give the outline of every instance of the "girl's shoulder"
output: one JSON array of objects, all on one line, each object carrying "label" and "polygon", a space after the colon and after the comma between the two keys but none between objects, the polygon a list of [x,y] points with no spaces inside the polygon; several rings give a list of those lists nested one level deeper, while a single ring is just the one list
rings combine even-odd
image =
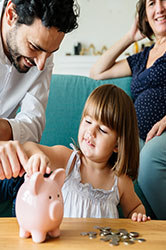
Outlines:
[{"label": "girl's shoulder", "polygon": [[61,153],[62,155],[67,154],[71,155],[70,154],[74,151],[73,150],[65,146],[61,145],[55,145],[51,147],[54,152],[57,153]]},{"label": "girl's shoulder", "polygon": [[124,174],[124,175],[119,176],[118,181],[118,185],[120,197],[122,196],[124,192],[133,188],[133,184],[132,179],[128,176]]},{"label": "girl's shoulder", "polygon": [[119,181],[118,181],[120,185],[124,185],[130,183],[128,184],[132,183],[132,180],[128,175],[124,174],[122,176],[121,174],[118,178]]},{"label": "girl's shoulder", "polygon": [[51,155],[52,162],[57,164],[58,165],[64,167],[62,168],[66,168],[68,161],[70,158],[73,152],[73,150],[65,146],[61,145],[55,145],[50,148],[51,152],[50,157]]}]

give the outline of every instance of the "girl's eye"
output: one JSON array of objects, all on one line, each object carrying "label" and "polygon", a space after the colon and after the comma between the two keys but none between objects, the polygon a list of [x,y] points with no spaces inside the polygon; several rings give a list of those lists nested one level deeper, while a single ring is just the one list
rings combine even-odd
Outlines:
[{"label": "girl's eye", "polygon": [[107,131],[103,130],[105,129],[100,128],[99,129],[102,133],[107,134]]},{"label": "girl's eye", "polygon": [[90,121],[86,119],[85,122],[89,124],[91,124],[91,122]]}]

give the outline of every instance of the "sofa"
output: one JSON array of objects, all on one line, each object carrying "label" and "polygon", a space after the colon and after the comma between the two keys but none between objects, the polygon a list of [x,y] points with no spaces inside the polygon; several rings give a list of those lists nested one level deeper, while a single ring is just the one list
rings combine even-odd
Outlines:
[{"label": "sofa", "polygon": [[[84,76],[70,75],[58,75],[53,74],[50,85],[50,92],[46,112],[46,124],[41,140],[41,144],[50,146],[55,145],[66,145],[68,148],[73,139],[77,143],[77,137],[80,120],[85,101],[94,88],[100,85],[108,83],[113,84],[121,88],[131,97],[130,85],[131,81],[131,77],[117,78],[116,79],[100,80],[97,81],[90,78]],[[136,192],[142,201],[146,209],[148,215],[150,215],[152,219],[157,219],[146,199],[144,195],[137,182],[134,183]],[[10,216],[10,204],[4,204],[4,206],[1,205],[0,210],[0,216]],[[124,217],[123,216],[122,212],[119,206],[120,217]]]}]

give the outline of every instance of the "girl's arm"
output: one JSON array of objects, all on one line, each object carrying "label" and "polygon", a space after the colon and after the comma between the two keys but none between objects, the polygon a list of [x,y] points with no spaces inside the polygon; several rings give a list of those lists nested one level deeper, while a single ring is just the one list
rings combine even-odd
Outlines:
[{"label": "girl's arm", "polygon": [[65,169],[69,158],[72,152],[72,150],[64,146],[58,146],[60,145],[50,147],[38,144],[31,142],[27,142],[23,144],[23,148],[29,158],[29,159],[27,163],[24,167],[25,171],[30,175],[34,173],[35,172],[39,171],[43,173],[49,173],[53,170],[59,168],[63,168]]},{"label": "girl's arm", "polygon": [[44,174],[45,173],[50,173],[50,171],[59,168],[66,168],[67,163],[70,156],[72,152],[72,150],[66,147],[62,146],[56,146],[50,147],[37,144],[32,142],[28,142],[21,144],[17,141],[0,141],[0,179],[2,180],[6,178],[10,179],[12,177],[22,176],[25,171],[30,175],[36,171],[40,171]]},{"label": "girl's arm", "polygon": [[118,61],[115,60],[134,42],[140,40],[145,37],[141,34],[137,27],[137,19],[136,17],[135,21],[130,30],[126,35],[113,46],[104,53],[92,67],[90,71],[90,77],[91,77],[97,80],[104,79],[120,77],[128,76],[131,75],[131,70],[126,59]]},{"label": "girl's arm", "polygon": [[146,216],[146,212],[144,207],[141,201],[135,192],[133,183],[131,179],[128,176],[124,175],[119,177],[119,182],[118,184],[120,196],[120,204],[122,208],[124,216],[128,218],[130,218],[134,221],[146,221],[150,219],[150,217],[148,216]]}]

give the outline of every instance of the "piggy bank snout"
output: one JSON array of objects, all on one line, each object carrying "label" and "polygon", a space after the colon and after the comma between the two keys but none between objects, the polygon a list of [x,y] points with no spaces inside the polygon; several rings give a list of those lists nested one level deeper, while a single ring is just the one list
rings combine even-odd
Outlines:
[{"label": "piggy bank snout", "polygon": [[53,201],[50,205],[49,212],[50,219],[54,221],[58,220],[63,217],[63,202],[58,200]]}]

